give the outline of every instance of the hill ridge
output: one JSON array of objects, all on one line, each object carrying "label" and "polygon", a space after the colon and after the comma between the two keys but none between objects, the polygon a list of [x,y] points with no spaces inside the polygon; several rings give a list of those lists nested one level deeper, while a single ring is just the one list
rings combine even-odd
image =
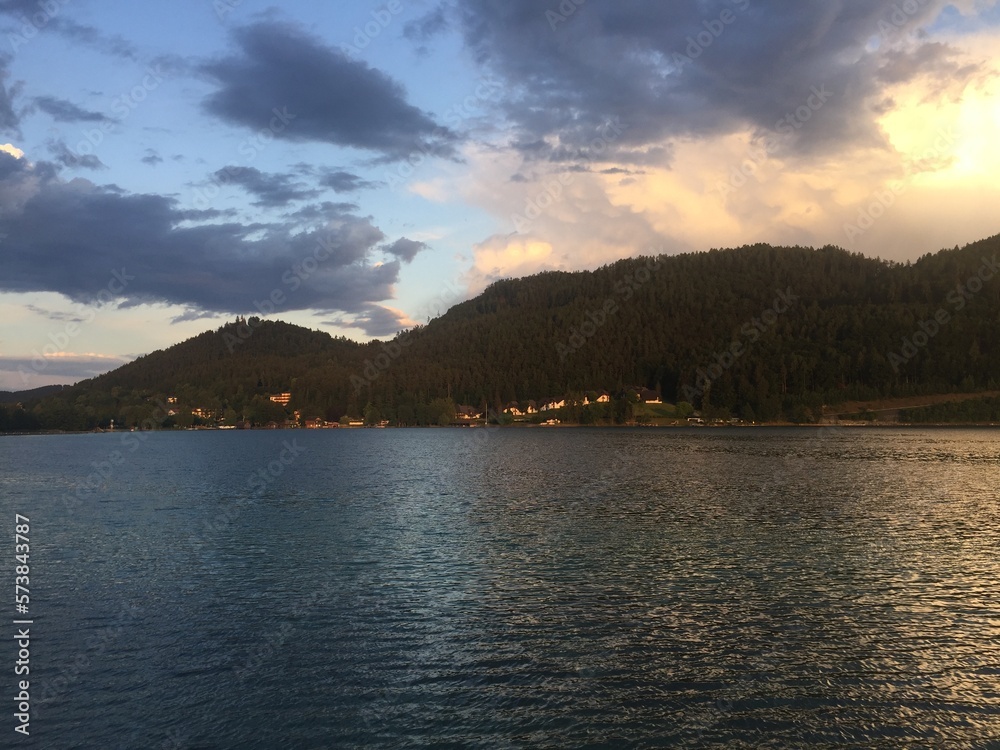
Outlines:
[{"label": "hill ridge", "polygon": [[175,398],[180,406],[252,421],[273,421],[287,413],[274,407],[270,394],[291,392],[287,411],[332,420],[347,416],[385,419],[394,424],[426,424],[462,404],[499,412],[510,403],[603,391],[621,395],[630,387],[653,389],[667,402],[691,401],[694,408],[728,419],[815,421],[828,404],[924,394],[994,390],[1000,386],[1000,281],[995,280],[999,235],[961,247],[927,254],[913,262],[894,263],[836,247],[774,247],[763,243],[680,255],[621,259],[587,272],[545,272],[518,279],[502,279],[428,323],[402,332],[390,340],[360,343],[275,320],[241,318],[149,355],[30,407],[40,424],[71,424],[83,430],[115,418],[117,424],[139,423],[151,398]]}]

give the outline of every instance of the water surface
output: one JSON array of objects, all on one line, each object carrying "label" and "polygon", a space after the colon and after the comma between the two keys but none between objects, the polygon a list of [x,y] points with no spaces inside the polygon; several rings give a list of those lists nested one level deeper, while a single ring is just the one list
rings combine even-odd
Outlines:
[{"label": "water surface", "polygon": [[[1000,747],[999,432],[990,430],[642,429],[480,429],[206,432],[10,437],[0,439],[0,505],[12,533],[14,511],[32,518],[32,740],[24,746],[61,748],[586,747]],[[12,670],[3,666],[5,695],[13,695]]]}]

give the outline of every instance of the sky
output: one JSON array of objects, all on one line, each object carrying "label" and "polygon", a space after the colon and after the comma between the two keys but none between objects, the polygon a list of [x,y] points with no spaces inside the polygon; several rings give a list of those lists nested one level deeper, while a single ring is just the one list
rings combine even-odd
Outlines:
[{"label": "sky", "polygon": [[996,0],[434,0],[258,2],[254,0],[0,0],[0,389],[19,390],[91,377],[245,315],[261,315],[360,340],[384,338],[433,318],[497,280],[552,270],[590,270],[623,257],[689,252],[757,243],[839,247],[900,262],[999,233],[1000,174],[1000,6]]}]

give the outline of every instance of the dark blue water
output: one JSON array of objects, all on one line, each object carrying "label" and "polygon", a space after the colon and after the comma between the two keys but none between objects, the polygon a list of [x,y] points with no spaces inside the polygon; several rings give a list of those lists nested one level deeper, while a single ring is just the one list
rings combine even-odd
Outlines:
[{"label": "dark blue water", "polygon": [[482,429],[238,432],[10,437],[0,439],[0,514],[8,592],[13,589],[13,513],[31,518],[31,737],[13,732],[14,598],[0,605],[5,647],[0,655],[4,704],[0,746],[57,748],[598,747],[1000,747],[1000,432],[985,430],[624,430]]}]

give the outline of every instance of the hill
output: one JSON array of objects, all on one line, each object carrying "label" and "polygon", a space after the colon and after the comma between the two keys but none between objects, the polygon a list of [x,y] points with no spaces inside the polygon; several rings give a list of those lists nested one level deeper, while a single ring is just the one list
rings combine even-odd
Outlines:
[{"label": "hill", "polygon": [[835,248],[751,246],[675,256],[629,258],[589,272],[550,272],[499,282],[426,325],[401,333],[390,342],[358,343],[276,321],[240,319],[28,406],[39,427],[86,429],[114,421],[121,426],[149,421],[186,424],[195,408],[214,419],[280,421],[287,411],[267,396],[290,391],[288,411],[335,420],[347,414],[406,424],[446,421],[458,403],[501,411],[507,404],[605,391],[622,398],[631,386],[653,389],[667,402],[688,401],[708,415],[755,420],[814,421],[826,405],[931,394],[986,391],[1000,388],[1000,236],[929,255],[909,264],[892,263]]},{"label": "hill", "polygon": [[22,402],[37,400],[60,392],[64,389],[71,386],[66,385],[50,385],[22,391],[0,391],[0,404],[16,404]]}]

